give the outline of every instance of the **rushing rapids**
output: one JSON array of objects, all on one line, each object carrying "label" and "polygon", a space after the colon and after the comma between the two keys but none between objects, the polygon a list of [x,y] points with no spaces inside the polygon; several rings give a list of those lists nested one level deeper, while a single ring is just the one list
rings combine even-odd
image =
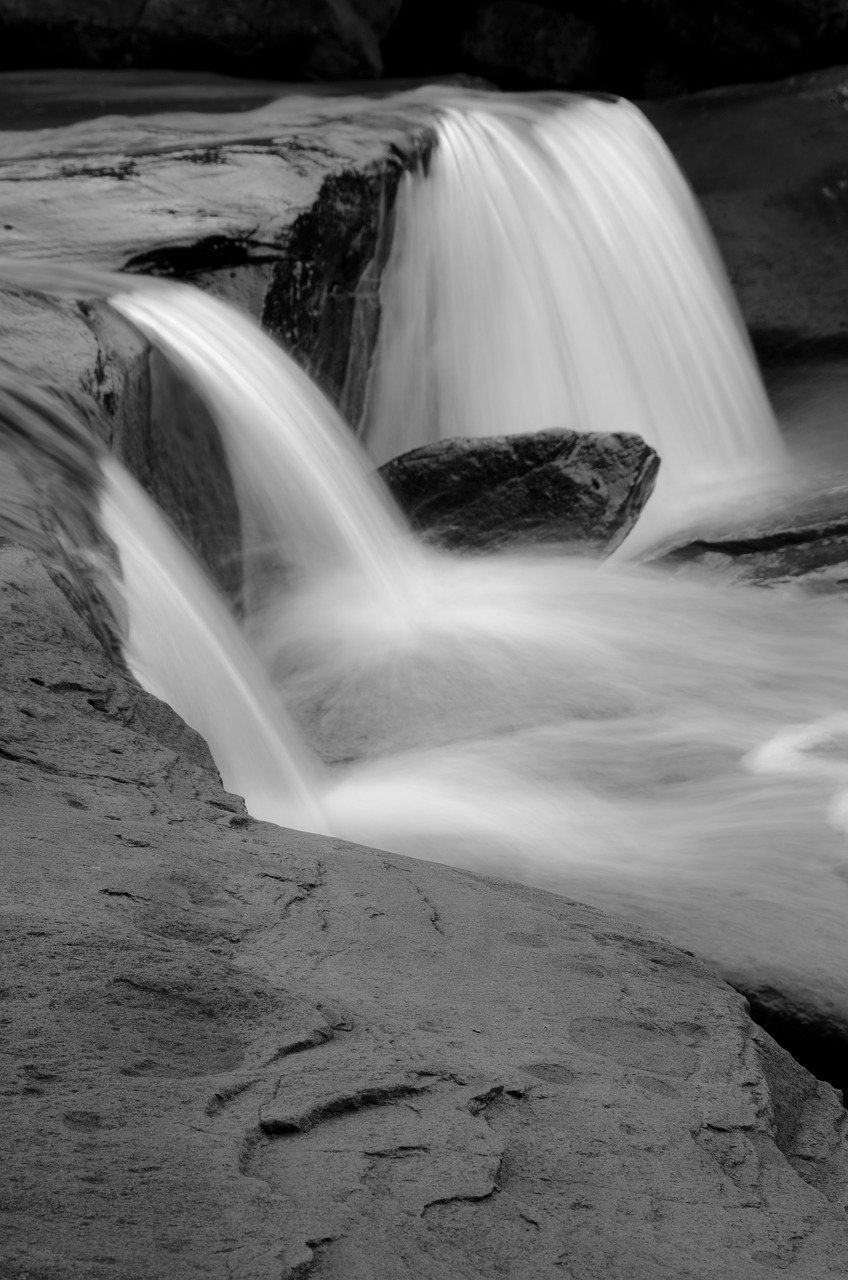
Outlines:
[{"label": "rushing rapids", "polygon": [[[334,410],[260,330],[219,301],[178,285],[127,277],[43,276],[21,267],[19,283],[95,291],[166,351],[205,399],[223,435],[241,506],[248,588],[242,630],[153,508],[114,463],[104,463],[102,523],[120,552],[129,618],[126,654],[138,678],[206,734],[229,788],[242,792],[255,816],[515,878],[625,911],[718,962],[731,978],[753,965],[773,983],[801,981],[823,1009],[848,1021],[848,992],[832,977],[848,964],[844,925],[846,773],[824,753],[843,730],[833,711],[848,707],[848,616],[840,601],[732,588],[627,565],[582,561],[559,553],[463,558],[418,547]],[[702,487],[765,475],[779,465],[783,451],[731,299],[689,193],[647,126],[625,104],[550,100],[469,110],[451,103],[429,173],[410,177],[385,293],[386,316],[364,433],[376,453],[398,452],[437,430],[481,434],[553,426],[640,431],[662,454],[665,522]],[[489,292],[456,274],[458,262],[491,277]]]}]

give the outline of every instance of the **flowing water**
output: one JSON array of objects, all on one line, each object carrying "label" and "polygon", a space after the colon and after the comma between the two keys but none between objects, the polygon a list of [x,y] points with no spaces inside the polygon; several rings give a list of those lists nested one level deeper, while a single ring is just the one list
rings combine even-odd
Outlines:
[{"label": "flowing water", "polygon": [[426,167],[405,177],[399,196],[396,233],[382,288],[384,322],[361,433],[376,462],[448,436],[488,436],[561,427],[579,431],[634,431],[651,444],[664,460],[656,491],[628,551],[643,549],[699,506],[707,513],[775,481],[784,453],[738,310],[705,220],[665,145],[641,113],[628,102],[583,98],[543,100],[486,98],[451,106],[441,117],[438,146]]},{"label": "flowing water", "polygon": [[207,740],[226,786],[243,794],[248,791],[256,812],[284,809],[293,825],[323,832],[326,823],[319,800],[318,765],[290,727],[288,717],[226,607],[179,538],[169,528],[152,502],[119,463],[109,458],[103,462],[102,528],[118,550],[122,573],[121,587],[128,614],[125,658],[139,681],[147,690],[166,701]]},{"label": "flowing water", "polygon": [[[848,771],[837,755],[848,725],[848,612],[840,601],[789,590],[765,592],[551,553],[462,557],[418,548],[329,404],[256,328],[222,304],[184,287],[127,278],[100,281],[114,308],[165,347],[204,397],[222,429],[249,538],[245,556],[281,566],[270,582],[259,574],[242,631],[138,491],[112,463],[106,469],[103,521],[120,550],[130,617],[129,659],[139,678],[207,736],[230,786],[242,791],[258,817],[518,879],[624,911],[715,960],[725,973],[796,988],[848,1021],[846,802]],[[526,110],[446,110],[429,175],[410,178],[386,292],[386,318],[366,437],[378,451],[398,452],[433,430],[486,434],[556,425],[640,431],[659,448],[669,506],[699,485],[763,472],[782,457],[769,407],[694,204],[658,142],[630,108],[608,103],[560,103]],[[458,267],[490,263],[490,292],[472,289]],[[396,309],[415,279],[421,311]]]},{"label": "flowing water", "polygon": [[[585,561],[558,553],[460,556],[413,547],[383,498],[374,506],[383,522],[378,539],[356,539],[357,556],[329,558],[320,540],[312,566],[303,540],[304,570],[244,620],[250,650],[294,721],[285,731],[292,755],[321,757],[308,779],[323,829],[360,842],[505,876],[621,910],[715,960],[727,976],[804,990],[806,1001],[848,1015],[844,918],[848,900],[846,829],[848,770],[836,751],[848,734],[848,666],[848,613],[841,601],[793,590],[742,589],[619,563]],[[148,291],[142,282],[111,304],[161,339],[216,412],[232,358],[238,375],[219,418],[229,450],[251,449],[256,388],[248,395],[241,339],[251,330],[220,303],[176,286]],[[303,822],[289,786],[268,789],[267,750],[239,738],[238,776],[252,813],[285,825]],[[193,684],[211,742],[226,736],[229,713],[216,699],[217,678],[203,659],[180,671],[169,699]],[[268,397],[261,456],[277,455],[268,474],[284,472],[290,443],[284,420]],[[256,335],[255,343],[282,379],[290,362]],[[139,646],[155,648],[172,627],[164,620]],[[326,405],[321,430],[344,430]],[[321,476],[300,502],[309,507],[321,492]],[[394,592],[385,562],[403,579]],[[196,358],[209,344],[215,359]],[[381,590],[362,589],[375,576]]]}]

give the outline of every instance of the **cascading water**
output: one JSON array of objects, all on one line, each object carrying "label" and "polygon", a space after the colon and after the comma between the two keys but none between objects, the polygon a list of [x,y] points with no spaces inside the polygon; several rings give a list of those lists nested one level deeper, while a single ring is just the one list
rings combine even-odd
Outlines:
[{"label": "cascading water", "polygon": [[[114,276],[97,284],[114,307],[175,356],[217,416],[232,462],[244,523],[286,568],[272,589],[260,581],[242,640],[224,607],[117,471],[108,467],[103,523],[120,550],[131,617],[129,656],[138,676],[207,736],[230,784],[258,816],[524,880],[625,911],[719,962],[729,976],[754,964],[777,981],[802,974],[820,1002],[848,1020],[845,857],[843,775],[818,749],[839,728],[832,711],[848,706],[848,617],[840,601],[738,589],[551,555],[461,558],[417,549],[329,406],[257,329],[222,304],[178,286]],[[391,271],[368,433],[374,443],[396,428],[489,432],[557,425],[642,431],[662,453],[667,496],[765,467],[780,456],[767,404],[689,195],[647,126],[623,104],[546,102],[481,109],[448,110],[429,178],[410,178]],[[395,311],[398,288],[420,288],[421,317],[406,324]],[[491,289],[476,294],[458,268],[487,255]],[[474,305],[473,324],[461,319],[462,296],[445,308],[441,276]],[[421,220],[420,267],[408,277],[411,220]],[[298,730],[275,710],[275,695],[287,704]],[[428,235],[447,235],[442,259]],[[554,268],[545,256],[552,241],[560,245]],[[391,452],[420,441],[400,435]]]},{"label": "cascading water", "polygon": [[289,825],[322,832],[327,827],[320,800],[319,769],[309,750],[301,745],[282,706],[224,604],[177,536],[171,531],[150,499],[118,463],[109,458],[102,462],[101,525],[118,550],[122,573],[121,589],[129,617],[124,657],[142,686],[163,699],[206,738],[226,786],[240,794],[249,793],[254,812],[260,815],[286,814]]},{"label": "cascading water", "polygon": [[[363,567],[353,560],[288,581],[275,609],[264,606],[247,622],[249,642],[308,743],[333,767],[306,766],[322,813],[305,822],[365,843],[511,877],[624,911],[715,960],[729,977],[754,967],[775,982],[805,976],[821,1005],[848,1015],[837,975],[848,961],[844,926],[844,776],[820,751],[837,707],[848,706],[848,620],[842,602],[787,593],[734,589],[557,555],[462,557],[406,549],[406,534],[389,521],[385,551],[405,568],[402,589],[362,595]],[[182,365],[212,407],[231,374],[221,355],[252,330],[218,301],[140,282],[112,304],[163,337],[179,326]],[[263,447],[273,455],[268,474],[283,474],[292,447],[303,465],[300,440],[292,445],[265,386],[246,392],[241,366],[218,412],[230,449],[245,429],[239,408],[259,395],[267,403]],[[180,707],[190,685],[211,742],[227,741],[230,712],[217,696],[218,675],[203,657],[153,686]],[[269,791],[267,771],[254,773],[255,746],[239,740],[241,784],[253,813],[289,825],[303,821],[287,787]],[[139,642],[153,654],[180,625],[163,617]],[[341,526],[356,525],[358,496],[335,516]],[[288,361],[262,346],[279,382]],[[322,430],[334,431],[336,418],[326,407]]]},{"label": "cascading water", "polygon": [[489,436],[561,427],[579,431],[633,431],[650,443],[662,458],[659,482],[640,525],[625,545],[631,552],[691,519],[696,500],[706,512],[728,505],[745,488],[774,487],[783,464],[783,448],[725,273],[700,210],[664,143],[638,110],[623,100],[471,96],[441,114],[437,145],[426,167],[405,177],[399,196],[394,240],[382,287],[383,324],[360,434],[376,462],[447,436]]},{"label": "cascading water", "polygon": [[[300,584],[322,582],[338,572],[356,576],[359,589],[374,602],[392,602],[405,591],[412,545],[404,546],[404,526],[386,491],[374,480],[341,419],[303,371],[251,323],[223,303],[184,287],[160,283],[153,291],[129,291],[111,295],[110,304],[166,351],[200,387],[222,431],[246,531],[245,566],[249,573],[258,549],[263,553],[263,565],[275,561]],[[276,582],[247,584],[253,601],[281,585]]]}]

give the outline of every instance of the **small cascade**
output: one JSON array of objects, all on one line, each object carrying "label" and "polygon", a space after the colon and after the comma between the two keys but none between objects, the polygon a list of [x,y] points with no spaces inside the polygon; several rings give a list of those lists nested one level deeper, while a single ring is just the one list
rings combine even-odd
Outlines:
[{"label": "small cascade", "polygon": [[699,493],[718,500],[738,495],[740,484],[772,483],[783,464],[783,448],[731,290],[705,220],[672,157],[643,114],[624,100],[548,97],[518,99],[470,94],[441,113],[436,147],[428,166],[405,178],[400,192],[394,241],[382,288],[383,322],[361,430],[364,443],[376,463],[442,437],[499,435],[558,427],[587,432],[635,431],[656,449],[662,460],[659,483],[647,510],[653,528],[678,522]]},{"label": "small cascade", "polygon": [[[342,419],[306,374],[255,325],[229,306],[200,291],[174,284],[114,279],[114,284],[125,284],[125,291],[111,293],[109,304],[166,351],[201,393],[221,430],[230,463],[246,535],[246,573],[258,560],[265,566],[276,557],[298,584],[318,582],[337,572],[354,574],[364,595],[385,605],[403,594],[413,552],[402,521],[386,491],[374,476]],[[266,585],[247,582],[253,603],[267,593]],[[280,590],[278,577],[270,588]]]},{"label": "small cascade", "polygon": [[104,482],[100,513],[102,528],[118,549],[122,571],[121,592],[129,618],[124,657],[141,685],[167,702],[207,740],[227,788],[245,797],[252,815],[305,830],[327,831],[320,796],[319,765],[300,738],[222,600],[143,490],[116,461],[106,458],[102,464]]}]

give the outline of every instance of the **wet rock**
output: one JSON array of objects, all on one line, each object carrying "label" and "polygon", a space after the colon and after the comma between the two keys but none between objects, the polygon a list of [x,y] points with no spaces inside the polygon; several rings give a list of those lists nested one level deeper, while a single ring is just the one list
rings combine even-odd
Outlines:
[{"label": "wet rock", "polygon": [[848,588],[848,487],[841,485],[819,493],[791,495],[758,517],[735,521],[730,529],[716,528],[715,533],[678,547],[661,557],[659,563],[677,572],[705,569],[713,576],[729,581],[768,587],[793,583],[814,594],[843,594]]},{"label": "wet rock", "polygon": [[379,471],[414,528],[429,541],[449,548],[480,551],[509,545],[566,544],[599,556],[613,550],[632,528],[651,493],[660,464],[655,452],[635,435],[546,431],[521,435],[477,439],[453,438],[413,450],[385,464]]},{"label": "wet rock", "polygon": [[619,920],[553,895],[253,821],[221,787],[203,744],[168,710],[109,668],[100,649],[30,555],[0,546],[0,786],[3,795],[2,952],[4,1241],[3,1265],[10,1275],[243,1278],[390,1276],[447,1280],[533,1275],[650,1280],[780,1273],[799,1279],[847,1274],[845,1115],[833,1090],[811,1078],[752,1023],[742,1000],[689,955]]}]

